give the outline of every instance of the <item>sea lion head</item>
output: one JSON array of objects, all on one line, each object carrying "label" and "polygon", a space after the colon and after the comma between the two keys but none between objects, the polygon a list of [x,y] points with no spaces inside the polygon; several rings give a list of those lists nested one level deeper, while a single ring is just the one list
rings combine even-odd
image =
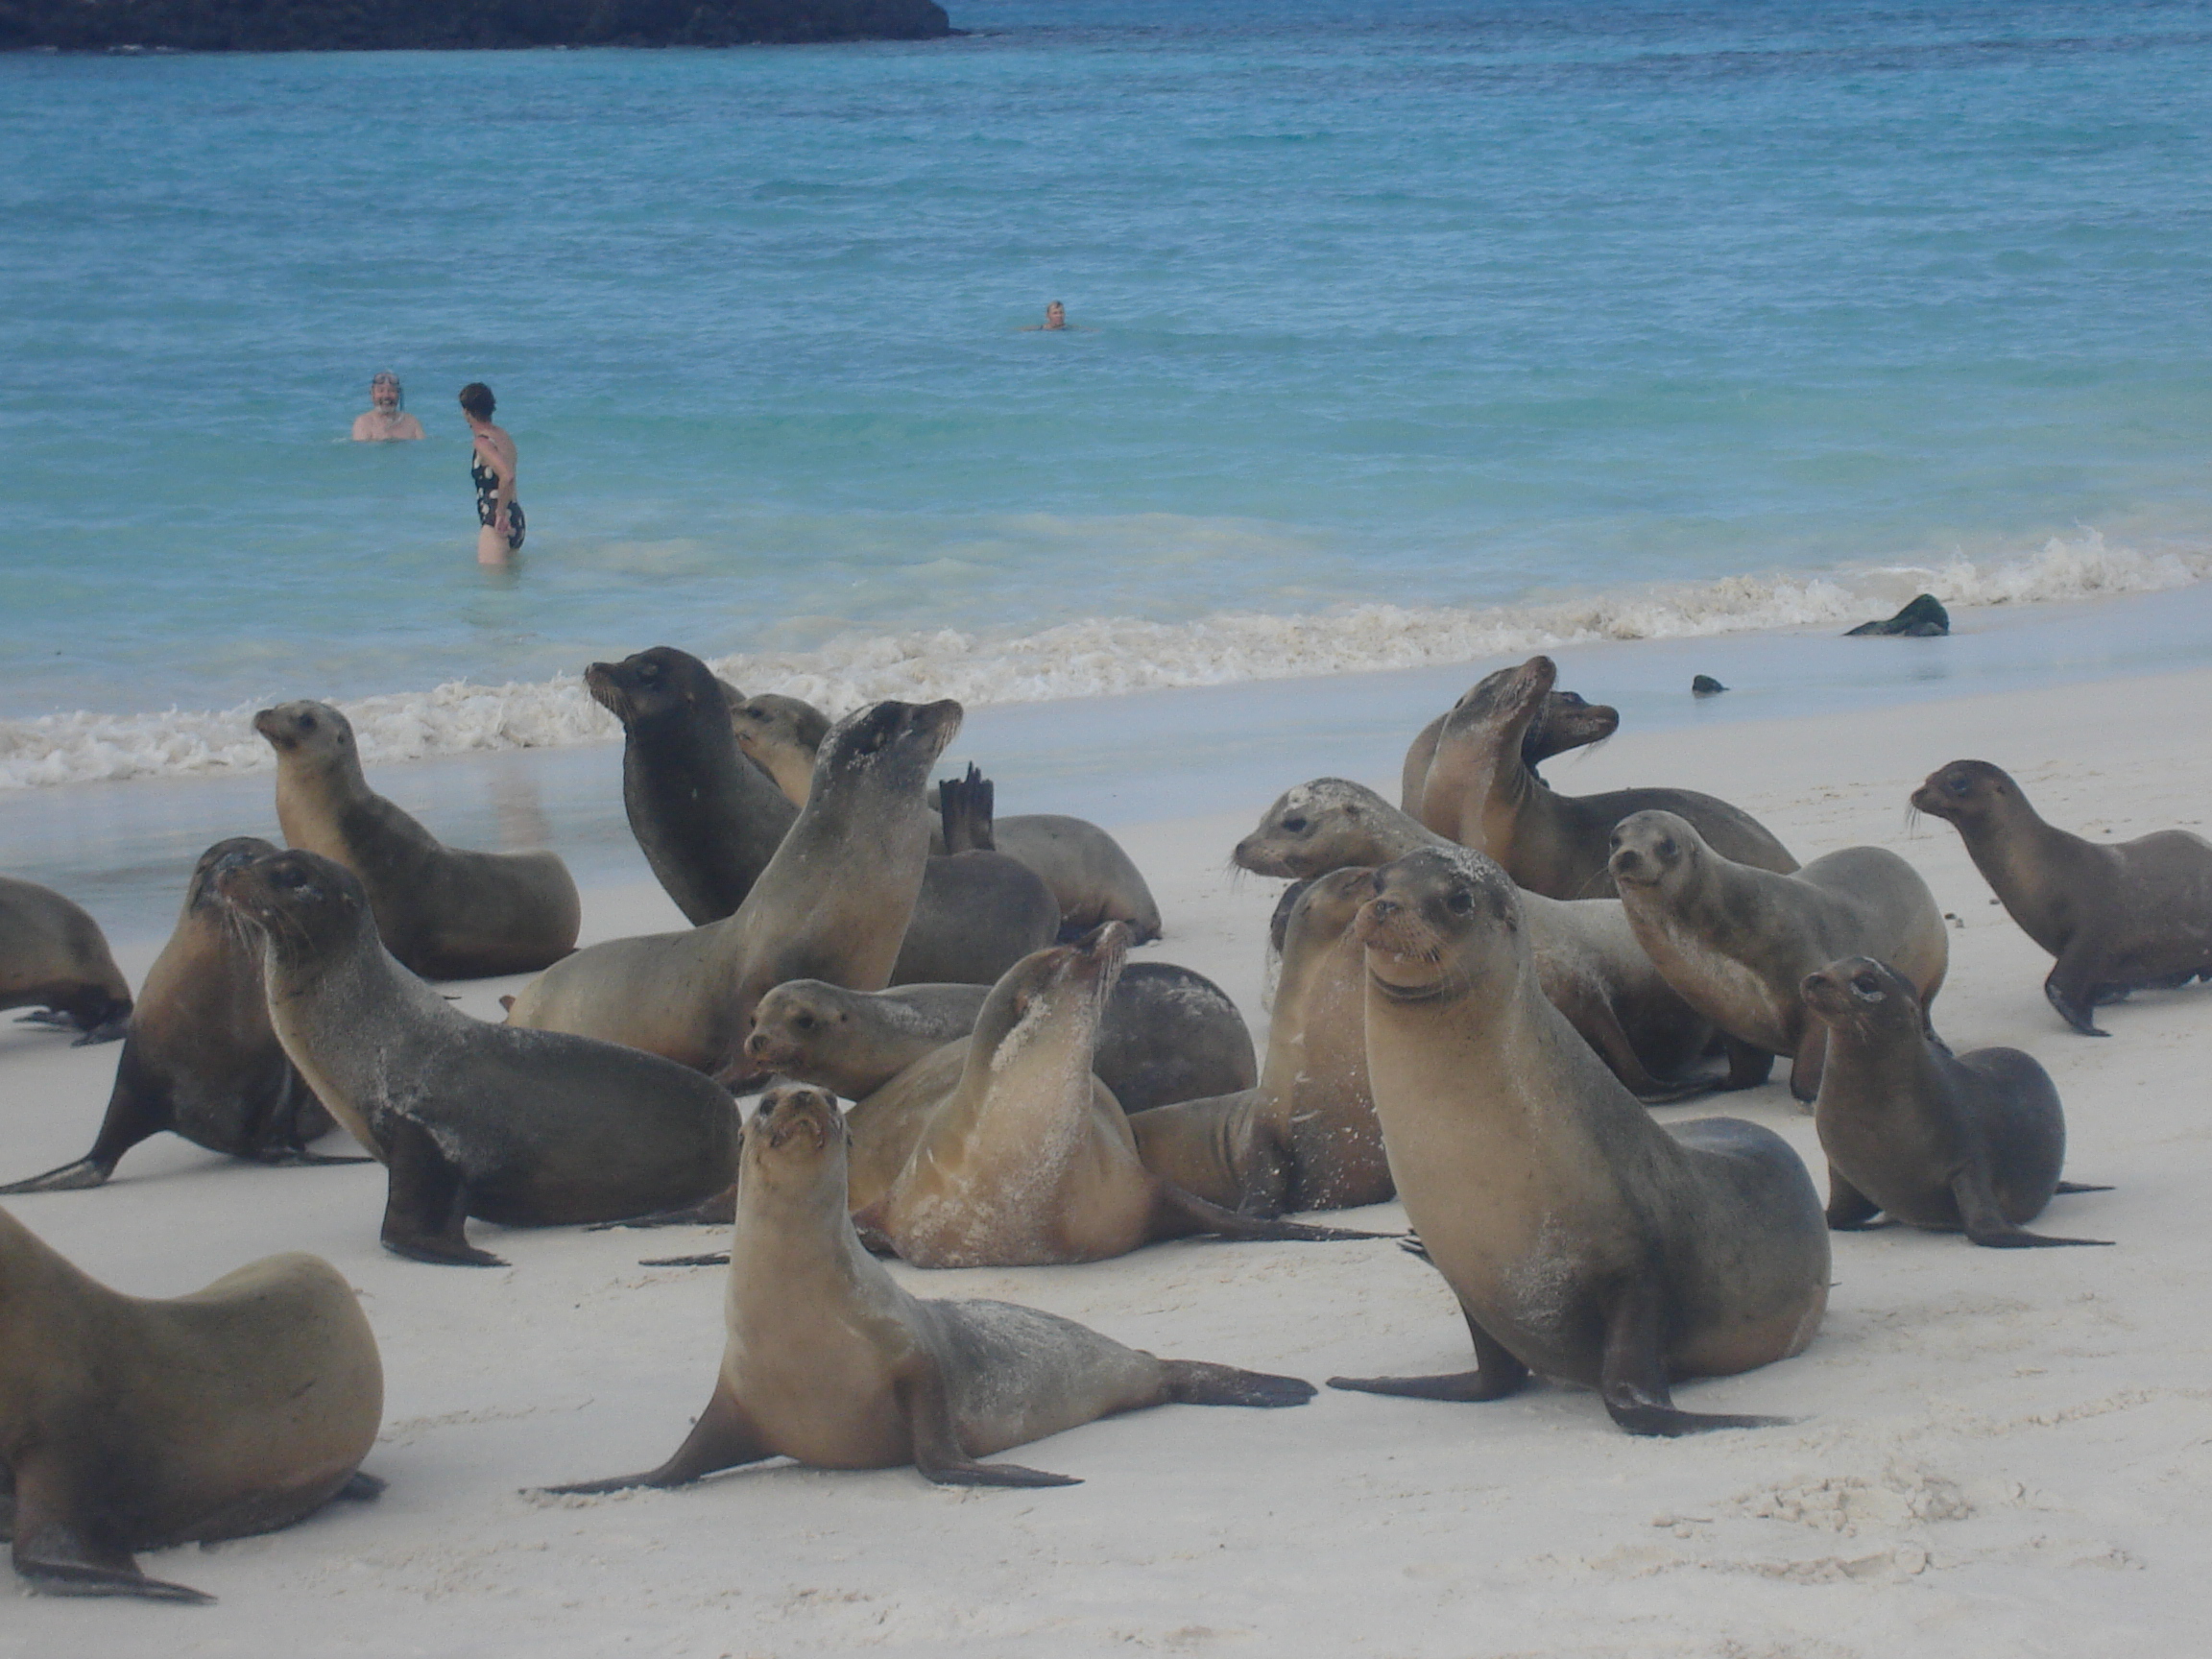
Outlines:
[{"label": "sea lion head", "polygon": [[779,1196],[815,1195],[827,1190],[834,1194],[837,1211],[842,1215],[847,1183],[847,1125],[833,1096],[819,1088],[786,1083],[770,1087],[744,1126],[740,1150],[739,1203],[772,1194]]},{"label": "sea lion head", "polygon": [[1965,759],[1952,762],[1931,774],[1910,799],[1912,808],[1959,824],[1972,823],[2021,800],[2017,786],[2008,774],[1984,760]]},{"label": "sea lion head", "polygon": [[187,915],[223,907],[224,902],[215,887],[219,878],[228,872],[281,851],[273,844],[257,837],[232,837],[214,844],[202,854],[191,877],[183,908]]},{"label": "sea lion head", "polygon": [[1079,1051],[1084,1071],[1089,1072],[1098,1019],[1118,979],[1135,930],[1124,922],[1112,921],[1095,927],[1072,944],[1049,947],[1026,956],[1010,968],[992,989],[977,1016],[971,1054],[988,1054],[990,1070],[997,1076],[1022,1067],[1065,1070]]},{"label": "sea lion head", "polygon": [[1545,698],[1525,732],[1522,746],[1524,762],[1531,767],[1558,754],[1603,741],[1616,733],[1620,719],[1617,708],[1591,704],[1577,692],[1553,690]]},{"label": "sea lion head", "polygon": [[230,866],[215,877],[215,890],[230,910],[262,931],[276,958],[290,964],[313,960],[356,939],[365,926],[373,938],[373,919],[364,887],[349,869],[322,855],[297,849],[267,854]]},{"label": "sea lion head", "polygon": [[1363,904],[1376,893],[1374,868],[1365,866],[1345,866],[1305,883],[1296,890],[1298,897],[1284,918],[1278,949],[1287,957],[1313,946],[1334,943],[1353,926]]},{"label": "sea lion head", "polygon": [[1694,827],[1678,815],[1661,810],[1646,810],[1629,815],[1617,825],[1612,834],[1608,869],[1618,888],[1657,889],[1679,881],[1695,869],[1705,845]]},{"label": "sea lion head", "polygon": [[765,766],[781,755],[791,755],[812,762],[832,724],[816,707],[799,698],[772,693],[763,693],[734,701],[730,713],[738,743],[749,757]]},{"label": "sea lion head", "polygon": [[1393,1001],[1414,1002],[1457,997],[1527,952],[1517,945],[1524,915],[1513,882],[1494,861],[1468,848],[1424,848],[1371,872],[1370,892],[1358,913],[1353,931],[1364,950],[1370,983]]},{"label": "sea lion head", "polygon": [[1257,875],[1299,878],[1313,877],[1361,860],[1382,802],[1372,791],[1344,780],[1325,777],[1286,791],[1265,812],[1258,828],[1236,846],[1231,860],[1239,868]]},{"label": "sea lion head", "polygon": [[1446,732],[1457,733],[1486,728],[1511,726],[1517,743],[1523,731],[1544,710],[1556,684],[1557,664],[1549,656],[1536,655],[1518,666],[1494,671],[1464,693],[1446,719]]},{"label": "sea lion head", "polygon": [[583,681],[591,697],[625,725],[702,709],[720,717],[726,709],[722,685],[702,661],[681,650],[661,645],[628,657],[617,662],[593,662],[586,668]]},{"label": "sea lion head", "polygon": [[866,782],[876,788],[892,791],[920,790],[935,761],[959,730],[964,710],[957,701],[947,699],[926,705],[885,700],[861,709],[833,726],[822,742],[815,762],[811,790],[817,797],[840,783]]},{"label": "sea lion head", "polygon": [[838,1032],[850,1023],[851,1012],[841,1003],[851,993],[816,980],[794,980],[773,987],[755,1007],[752,1028],[744,1043],[745,1057],[760,1072],[791,1071],[837,1039]]},{"label": "sea lion head", "polygon": [[355,737],[349,719],[334,707],[317,701],[302,700],[280,704],[258,711],[253,718],[254,730],[273,746],[281,764],[301,763],[314,767],[357,760]]},{"label": "sea lion head", "polygon": [[1873,958],[1858,956],[1841,959],[1809,974],[1801,984],[1807,1005],[1827,1025],[1866,1035],[1891,1031],[1918,1034],[1923,1025],[1919,1000],[1913,986],[1888,966]]}]

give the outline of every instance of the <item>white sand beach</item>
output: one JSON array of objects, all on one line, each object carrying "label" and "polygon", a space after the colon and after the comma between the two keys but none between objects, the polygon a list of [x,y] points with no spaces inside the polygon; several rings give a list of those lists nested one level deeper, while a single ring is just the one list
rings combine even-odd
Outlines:
[{"label": "white sand beach", "polygon": [[[2212,669],[1623,733],[1550,772],[1566,792],[1662,783],[1709,790],[1756,813],[1802,857],[1869,842],[1909,857],[1958,923],[1936,1022],[1956,1048],[2015,1045],[2049,1067],[2066,1102],[2070,1176],[2118,1190],[2056,1200],[2042,1230],[2114,1239],[2114,1249],[2004,1252],[1904,1229],[1838,1236],[1828,1320],[1802,1358],[1679,1393],[1690,1409],[1785,1413],[1793,1426],[1663,1442],[1624,1436],[1591,1394],[1550,1384],[1482,1407],[1330,1393],[1294,1411],[1164,1408],[1085,1427],[1019,1455],[1084,1484],[1041,1492],[939,1490],[910,1470],[841,1475],[771,1464],[676,1492],[554,1500],[526,1489],[656,1464],[707,1399],[722,1339],[719,1272],[640,1267],[638,1258],[714,1247],[705,1232],[470,1231],[514,1265],[471,1272],[404,1262],[379,1249],[380,1169],[243,1167],[168,1137],[131,1152],[108,1188],[9,1200],[16,1216],[87,1271],[132,1294],[175,1296],[263,1254],[304,1248],[333,1261],[360,1291],[387,1366],[387,1427],[367,1466],[390,1491],[273,1536],[145,1557],[147,1570],[219,1597],[211,1608],[0,1596],[0,1659],[67,1655],[812,1655],[1368,1654],[1408,1659],[1587,1655],[2021,1657],[2184,1650],[2212,1597],[2212,1254],[2200,1232],[2212,1175],[2212,987],[2143,996],[2104,1012],[2104,1043],[2067,1031],[2039,993],[2049,959],[2004,915],[1947,824],[1907,822],[1906,795],[1934,767],[1968,756],[2007,766],[2049,820],[2095,838],[2205,826],[2212,813]],[[1022,1300],[1154,1351],[1310,1377],[1464,1369],[1467,1336],[1442,1281],[1389,1242],[1248,1245],[1195,1241],[1076,1268],[894,1274],[922,1294]],[[1235,803],[1207,815],[1118,824],[1166,914],[1167,938],[1143,952],[1214,976],[1262,1032],[1264,926],[1279,884],[1228,874],[1227,852],[1280,789],[1346,764],[1300,738],[1354,683],[1335,680],[1263,687],[1279,718],[1234,754]],[[7,1179],[66,1162],[89,1145],[119,1052],[10,1022],[0,1026]],[[679,925],[637,862],[586,893],[587,940]],[[1777,1129],[1821,1172],[1814,1127],[1779,1084],[1661,1111],[1663,1119],[1739,1114]],[[1407,683],[1354,774],[1393,797],[1404,740],[1480,668],[1443,693]],[[461,987],[463,1006],[490,1018],[513,980]],[[1561,682],[1602,701],[1607,688],[1570,652]],[[160,943],[142,935],[118,948],[134,984]],[[1348,1226],[1398,1229],[1404,1214],[1391,1205],[1349,1214]]]}]

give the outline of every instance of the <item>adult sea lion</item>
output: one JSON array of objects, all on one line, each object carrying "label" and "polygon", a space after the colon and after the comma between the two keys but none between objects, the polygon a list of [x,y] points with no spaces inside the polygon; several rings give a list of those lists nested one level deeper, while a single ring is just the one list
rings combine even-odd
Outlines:
[{"label": "adult sea lion", "polygon": [[1430,830],[1490,855],[1524,889],[1561,900],[1617,896],[1607,864],[1612,828],[1632,813],[1649,809],[1670,810],[1690,821],[1717,851],[1736,861],[1785,874],[1798,867],[1786,848],[1749,815],[1722,801],[1690,790],[1638,787],[1583,797],[1561,795],[1543,785],[1522,759],[1522,738],[1555,681],[1556,666],[1542,656],[1480,682],[1448,717],[1415,816]]},{"label": "adult sea lion", "polygon": [[[1618,899],[1561,901],[1525,892],[1524,903],[1540,979],[1547,994],[1623,1081],[1647,1103],[1675,1100],[1712,1086],[1714,1078],[1691,1073],[1714,1044],[1715,1027],[1676,994],[1638,941]],[[1455,846],[1363,786],[1341,779],[1322,779],[1295,787],[1278,799],[1233,853],[1233,863],[1257,874],[1303,878],[1352,866],[1376,867],[1427,846]]]},{"label": "adult sea lion", "polygon": [[1830,1169],[1829,1225],[1835,1229],[1863,1229],[1880,1213],[1911,1226],[1965,1233],[1973,1244],[2006,1247],[2096,1244],[2108,1241],[2046,1237],[2022,1230],[2057,1193],[2105,1190],[2060,1182],[2066,1137],[2059,1096],[2045,1069],[2020,1050],[1993,1046],[1956,1056],[1931,1040],[1911,983],[1883,963],[1859,955],[1832,963],[1804,980],[1803,998],[1828,1029],[1828,1051],[1814,1117]]},{"label": "adult sea lion", "polygon": [[[1543,761],[1560,753],[1604,741],[1618,731],[1619,711],[1611,706],[1592,705],[1577,692],[1554,690],[1550,692],[1523,734],[1522,753],[1525,765],[1533,775]],[[1429,721],[1410,745],[1402,766],[1402,809],[1418,816],[1429,772],[1441,735],[1450,716],[1499,676],[1495,674],[1479,683],[1450,709]]]},{"label": "adult sea lion", "polygon": [[[813,979],[776,986],[758,1003],[745,1051],[755,1068],[859,1100],[935,1049],[971,1036],[990,986],[916,983],[875,993],[854,992]],[[1250,1032],[1235,1004],[1211,979],[1168,962],[1126,964],[1101,1016],[1093,1070],[1130,1115],[1176,1101],[1249,1088],[1258,1069]]]},{"label": "adult sea lion", "polygon": [[2187,830],[2164,830],[2118,844],[2095,843],[2048,824],[2032,809],[2013,779],[1988,762],[1960,759],[1932,774],[1911,799],[1913,808],[1950,821],[1959,829],[1972,859],[2010,916],[2034,942],[2057,958],[2043,987],[2050,1003],[2078,1032],[2104,1037],[2093,1020],[2096,1005],[2120,999],[2135,989],[2171,988],[2212,974],[2212,845]]},{"label": "adult sea lion", "polygon": [[405,811],[369,788],[349,722],[339,710],[320,702],[295,701],[258,711],[253,724],[277,756],[276,810],[288,845],[333,859],[356,875],[368,894],[384,945],[405,967],[428,978],[473,978],[541,970],[573,950],[582,919],[578,891],[564,862],[551,852],[494,854],[447,848]]},{"label": "adult sea lion", "polygon": [[1786,1142],[1761,1125],[1722,1118],[1660,1127],[1578,1038],[1542,992],[1528,947],[1521,896],[1502,868],[1473,851],[1426,849],[1382,868],[1356,927],[1367,952],[1366,1024],[1370,1073],[1391,1170],[1425,1252],[1457,1296],[1476,1347],[1477,1370],[1453,1377],[1330,1380],[1333,1386],[1441,1400],[1491,1401],[1518,1391],[1531,1371],[1599,1389],[1614,1421],[1631,1433],[1668,1435],[1775,1422],[1765,1416],[1690,1414],[1672,1406],[1671,1385],[1687,1378],[1736,1374],[1802,1352],[1821,1322],[1831,1270],[1827,1230],[1809,1174]]},{"label": "adult sea lion", "polygon": [[299,1521],[335,1498],[373,1498],[383,1483],[357,1471],[378,1436],[383,1380],[374,1337],[345,1277],[320,1258],[298,1253],[268,1257],[176,1300],[139,1300],[100,1286],[0,1210],[0,1535],[12,1539],[14,1569],[36,1591],[204,1603],[205,1594],[142,1574],[132,1552],[271,1532]]},{"label": "adult sea lion", "polygon": [[1055,941],[1061,930],[1061,908],[1045,880],[1022,863],[993,849],[990,785],[965,789],[950,781],[940,804],[940,817],[950,842],[946,853],[928,858],[911,924],[891,973],[893,984],[963,982],[989,985],[1026,954]]},{"label": "adult sea lion", "polygon": [[700,1200],[728,1187],[735,1162],[736,1111],[725,1089],[683,1067],[617,1045],[485,1022],[464,1014],[397,962],[380,944],[362,883],[337,862],[296,850],[257,858],[220,874],[216,890],[234,911],[262,931],[268,1008],[279,1041],[321,1100],[390,1171],[381,1241],[397,1255],[439,1264],[501,1265],[500,1260],[467,1243],[465,1216],[516,1227],[616,1220]]},{"label": "adult sea lion", "polygon": [[131,992],[95,920],[80,906],[53,890],[28,881],[0,877],[0,1009],[32,1006],[44,1012],[31,1017],[36,1022],[67,1025],[81,1031],[79,1046],[120,1038],[132,1008]]},{"label": "adult sea lion", "polygon": [[0,1189],[0,1195],[91,1188],[107,1182],[125,1151],[156,1134],[170,1130],[210,1150],[265,1163],[353,1163],[361,1159],[312,1155],[304,1147],[335,1125],[286,1055],[270,1022],[258,940],[234,926],[213,884],[221,874],[278,850],[266,841],[242,836],[219,842],[200,856],[174,934],[146,975],[128,1026],[110,1095],[92,1149],[81,1161]]},{"label": "adult sea lion", "polygon": [[[1611,867],[1637,939],[1682,998],[1743,1046],[1791,1059],[1791,1090],[1808,1103],[1817,1094],[1827,1028],[1807,1007],[1801,990],[1807,974],[1839,957],[1864,954],[1891,964],[1915,987],[1924,1019],[1948,971],[1948,935],[1933,895],[1910,863],[1882,848],[1855,847],[1829,854],[1789,876],[1735,862],[1717,853],[1686,819],[1664,811],[1642,811],[1623,820],[1614,832]],[[1763,1080],[1764,1070],[1732,1076],[1731,1087]]]},{"label": "adult sea lion", "polygon": [[733,1079],[751,1075],[740,1049],[758,998],[787,979],[814,977],[867,991],[885,986],[921,890],[928,830],[920,801],[929,768],[959,727],[960,704],[945,701],[925,706],[884,701],[846,718],[822,747],[810,799],[744,903],[733,917],[686,931],[615,940],[592,946],[556,965],[524,987],[509,1010],[508,1022],[623,1043],[703,1070],[728,1068]]},{"label": "adult sea lion", "polygon": [[664,645],[612,662],[591,662],[584,675],[590,695],[622,722],[624,731],[623,795],[629,824],[657,878],[689,922],[699,926],[733,914],[764,870],[798,813],[768,777],[739,755],[725,685],[699,659]]},{"label": "adult sea lion", "polygon": [[1003,1302],[923,1300],[904,1291],[863,1247],[846,1212],[846,1129],[833,1101],[818,1089],[772,1089],[745,1129],[725,1313],[728,1338],[712,1396],[678,1452],[656,1471],[552,1489],[575,1494],[686,1484],[716,1471],[784,1455],[813,1466],[849,1469],[915,1466],[927,1480],[946,1485],[1046,1486],[1073,1483],[1067,1477],[978,1459],[1115,1413],[1170,1403],[1272,1407],[1302,1405],[1315,1392],[1302,1381],[1200,1362],[1158,1359],[1055,1315]]}]

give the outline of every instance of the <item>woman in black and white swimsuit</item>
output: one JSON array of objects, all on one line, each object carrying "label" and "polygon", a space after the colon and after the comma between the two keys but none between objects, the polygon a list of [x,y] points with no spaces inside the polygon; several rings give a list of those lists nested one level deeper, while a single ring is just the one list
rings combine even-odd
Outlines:
[{"label": "woman in black and white swimsuit", "polygon": [[512,436],[492,421],[496,400],[488,385],[472,382],[460,390],[459,402],[472,433],[473,446],[470,473],[476,492],[480,526],[477,546],[478,562],[483,565],[502,565],[524,543],[525,517],[516,494],[517,454]]}]

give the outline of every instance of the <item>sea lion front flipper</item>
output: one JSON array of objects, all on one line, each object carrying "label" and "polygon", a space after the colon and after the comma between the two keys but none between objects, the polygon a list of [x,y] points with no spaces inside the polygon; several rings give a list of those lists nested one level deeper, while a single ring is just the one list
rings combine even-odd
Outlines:
[{"label": "sea lion front flipper", "polygon": [[127,1046],[118,1063],[117,1072],[94,1145],[83,1159],[0,1189],[0,1195],[91,1189],[107,1183],[125,1152],[153,1136],[175,1127],[164,1094],[156,1095],[141,1072],[133,1047]]},{"label": "sea lion front flipper", "polygon": [[2109,1245],[2114,1241],[2043,1236],[2020,1228],[2004,1216],[1984,1173],[1970,1166],[1955,1174],[1950,1184],[1970,1241],[1982,1247],[2017,1248]]},{"label": "sea lion front flipper", "polygon": [[1481,1403],[1506,1398],[1522,1390],[1529,1376],[1528,1367],[1495,1338],[1469,1313],[1465,1315],[1478,1360],[1476,1371],[1437,1376],[1398,1378],[1329,1378],[1328,1385],[1334,1389],[1458,1403]]},{"label": "sea lion front flipper", "polygon": [[2106,1037],[2110,1034],[2095,1024],[2093,1013],[2097,987],[2080,974],[2079,959],[2070,974],[2066,960],[2060,959],[2043,984],[2047,1000],[2076,1031],[2087,1036]]},{"label": "sea lion front flipper", "polygon": [[643,1487],[671,1488],[688,1484],[718,1471],[760,1461],[776,1455],[737,1401],[719,1382],[711,1399],[676,1453],[660,1468],[638,1474],[544,1488],[544,1492],[557,1495],[597,1495]]},{"label": "sea lion front flipper", "polygon": [[1249,1371],[1215,1363],[1170,1359],[1162,1361],[1168,1401],[1204,1406],[1230,1406],[1262,1408],[1281,1408],[1308,1404],[1317,1392],[1310,1383],[1296,1378]]},{"label": "sea lion front flipper", "polygon": [[1767,1082],[1771,1073],[1775,1056],[1768,1051],[1732,1037],[1723,1037],[1722,1046],[1728,1064],[1727,1076],[1721,1087],[1725,1092],[1736,1092],[1761,1086]]},{"label": "sea lion front flipper", "polygon": [[2117,1190],[2111,1185],[2103,1185],[2081,1184],[2061,1180],[2055,1189],[2055,1195],[2107,1191]]},{"label": "sea lion front flipper", "polygon": [[215,1599],[189,1587],[145,1576],[129,1551],[99,1537],[99,1529],[70,1512],[80,1507],[56,1489],[68,1483],[60,1471],[18,1472],[12,1523],[13,1567],[36,1592],[73,1596],[129,1596],[160,1600],[205,1603]]},{"label": "sea lion front flipper", "polygon": [[89,1155],[82,1159],[33,1177],[0,1187],[0,1197],[48,1191],[87,1190],[104,1185],[112,1173],[112,1167]]},{"label": "sea lion front flipper", "polygon": [[1881,1214],[1880,1207],[1850,1184],[1831,1163],[1828,1166],[1830,1197],[1826,1210],[1826,1222],[1831,1231],[1865,1230],[1874,1223],[1873,1218]]},{"label": "sea lion front flipper", "polygon": [[386,1491],[388,1484],[383,1479],[356,1470],[333,1496],[332,1501],[360,1503],[375,1501]]},{"label": "sea lion front flipper", "polygon": [[586,1230],[645,1229],[678,1225],[730,1226],[734,1220],[736,1195],[734,1183],[722,1191],[694,1205],[592,1224]]},{"label": "sea lion front flipper", "polygon": [[971,1458],[959,1442],[942,1369],[935,1354],[917,1346],[894,1379],[894,1394],[909,1427],[915,1467],[927,1479],[937,1484],[1026,1487],[1059,1486],[1082,1483],[1073,1478],[1011,1464],[986,1464]]},{"label": "sea lion front flipper", "polygon": [[1719,1430],[1786,1426],[1793,1420],[1769,1415],[1691,1413],[1673,1407],[1661,1334],[1661,1287],[1653,1279],[1624,1285],[1607,1310],[1605,1341],[1601,1358],[1600,1389],[1610,1416],[1623,1431],[1636,1435],[1672,1437]]},{"label": "sea lion front flipper", "polygon": [[1816,1099],[1823,1071],[1828,1034],[1827,1024],[1815,1019],[1808,1019],[1807,1027],[1793,1059],[1789,1081],[1790,1090],[1796,1100],[1807,1107]]},{"label": "sea lion front flipper", "polygon": [[433,1264],[478,1266],[506,1266],[504,1260],[468,1244],[465,1229],[466,1192],[461,1170],[451,1164],[426,1129],[411,1118],[395,1115],[385,1138],[389,1174],[387,1206],[380,1239],[394,1254]]},{"label": "sea lion front flipper", "polygon": [[1326,1227],[1237,1214],[1200,1198],[1169,1183],[1161,1182],[1147,1242],[1204,1234],[1238,1241],[1342,1241],[1391,1238],[1395,1235]]}]

